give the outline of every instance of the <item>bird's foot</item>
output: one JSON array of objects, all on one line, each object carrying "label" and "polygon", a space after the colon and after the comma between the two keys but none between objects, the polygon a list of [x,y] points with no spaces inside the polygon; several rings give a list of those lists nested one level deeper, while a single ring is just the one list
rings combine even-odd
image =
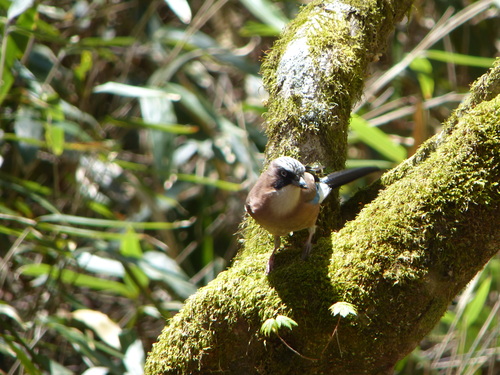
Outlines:
[{"label": "bird's foot", "polygon": [[306,260],[309,256],[312,248],[312,245],[311,241],[307,240],[305,244],[303,249],[302,256],[301,255],[302,260]]},{"label": "bird's foot", "polygon": [[302,255],[302,259],[305,260],[309,257],[312,247],[312,239],[316,229],[316,227],[315,225],[309,228],[309,235],[307,241],[305,242],[303,251]]},{"label": "bird's foot", "polygon": [[280,248],[281,244],[281,241],[280,236],[274,236],[274,248],[272,253],[270,257],[266,266],[266,269],[265,274],[267,275],[273,270],[274,266],[275,255],[276,251]]},{"label": "bird's foot", "polygon": [[270,257],[267,263],[265,273],[267,275],[271,274],[270,273],[274,268],[275,253],[273,252]]}]

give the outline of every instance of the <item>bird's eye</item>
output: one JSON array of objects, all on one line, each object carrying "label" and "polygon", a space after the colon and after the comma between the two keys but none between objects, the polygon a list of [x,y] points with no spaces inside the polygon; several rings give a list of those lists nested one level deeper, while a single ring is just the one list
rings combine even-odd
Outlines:
[{"label": "bird's eye", "polygon": [[287,171],[283,170],[282,169],[280,173],[282,177],[287,177]]}]

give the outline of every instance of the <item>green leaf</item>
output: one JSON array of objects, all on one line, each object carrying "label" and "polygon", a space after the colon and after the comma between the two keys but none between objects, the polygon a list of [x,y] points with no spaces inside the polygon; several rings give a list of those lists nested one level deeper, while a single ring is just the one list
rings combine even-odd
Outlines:
[{"label": "green leaf", "polygon": [[278,328],[280,328],[285,327],[291,330],[293,326],[297,326],[298,324],[292,319],[286,316],[282,315],[278,315],[276,318],[276,320],[278,324]]},{"label": "green leaf", "polygon": [[85,79],[87,72],[92,68],[93,64],[92,52],[90,51],[85,50],[81,52],[80,63],[79,65],[75,67],[73,71],[76,78],[82,83]]},{"label": "green leaf", "polygon": [[[14,78],[10,69],[5,63],[4,66],[0,66],[0,77],[2,81],[2,83],[0,86],[0,105],[1,105],[6,96],[10,89],[14,81]],[[8,43],[9,38],[3,38],[5,39],[1,42],[4,43]]]},{"label": "green leaf", "polygon": [[287,18],[277,6],[276,4],[270,1],[266,0],[241,0],[245,7],[256,17],[269,26],[272,26],[276,31],[276,35],[280,33],[283,28],[289,21]]},{"label": "green leaf", "polygon": [[2,225],[0,225],[0,233],[18,238],[22,236],[23,231],[21,230],[12,229],[12,228]]},{"label": "green leaf", "polygon": [[156,251],[148,251],[144,253],[143,259],[138,262],[138,266],[145,272],[149,279],[162,282],[173,292],[183,300],[195,293],[197,289],[195,285],[189,281],[187,276],[178,265],[176,261],[166,255],[165,253]]},{"label": "green leaf", "polygon": [[362,141],[390,160],[400,164],[407,156],[407,152],[405,148],[391,140],[388,135],[378,128],[370,126],[368,122],[361,117],[354,114],[351,118],[350,126],[357,134]]},{"label": "green leaf", "polygon": [[126,257],[131,257],[139,259],[142,258],[143,253],[139,242],[138,237],[132,228],[128,228],[127,232],[122,238],[120,249],[121,254]]},{"label": "green leaf", "polygon": [[138,119],[129,118],[125,119],[119,119],[108,116],[106,119],[107,122],[110,122],[117,126],[134,128],[138,129],[145,128],[162,131],[164,132],[178,134],[191,134],[195,133],[199,131],[199,127],[194,125],[190,125],[171,123],[151,123]]},{"label": "green leaf", "polygon": [[410,64],[409,68],[417,73],[417,78],[419,82],[423,97],[426,99],[432,98],[434,90],[434,80],[432,76],[432,65],[427,58],[415,58]]},{"label": "green leaf", "polygon": [[122,229],[131,228],[138,230],[158,230],[182,228],[190,226],[193,222],[186,220],[175,222],[133,222],[116,220],[98,219],[84,217],[71,215],[59,214],[52,214],[48,215],[44,215],[38,218],[39,223],[50,222],[89,226],[94,227]]},{"label": "green leaf", "polygon": [[[257,36],[271,37],[275,37],[279,35],[280,31],[274,27],[262,23],[251,21],[247,21],[243,27],[240,31],[241,35],[246,37]],[[262,107],[258,107],[259,111]]]},{"label": "green leaf", "polygon": [[142,289],[146,288],[149,284],[149,278],[137,265],[133,264],[127,264],[126,271],[124,278],[124,282],[125,284],[131,292],[129,298],[137,298],[140,294]]},{"label": "green leaf", "polygon": [[331,305],[329,309],[332,315],[335,316],[339,315],[343,317],[345,317],[349,315],[353,315],[355,316],[357,315],[357,311],[356,306],[352,304],[347,302],[338,302],[332,305]]},{"label": "green leaf", "polygon": [[480,57],[461,54],[438,50],[425,50],[425,56],[430,59],[438,61],[460,65],[476,67],[485,68],[489,68],[494,64],[495,58]]},{"label": "green leaf", "polygon": [[[48,322],[45,324],[50,328],[55,330],[58,335],[68,341],[83,358],[88,358],[92,363],[96,363],[111,368],[115,367],[113,360],[123,358],[123,353],[95,339],[90,335],[86,335],[77,329],[71,326],[59,323],[60,320],[50,316],[44,320]],[[117,369],[111,373],[119,373]]]},{"label": "green leaf", "polygon": [[482,282],[477,290],[475,295],[471,302],[467,306],[465,310],[463,315],[464,329],[466,329],[476,322],[481,312],[485,307],[486,300],[489,294],[491,287],[491,283],[492,279],[490,275]]},{"label": "green leaf", "polygon": [[64,283],[80,287],[85,287],[96,290],[100,290],[120,295],[127,297],[131,297],[131,291],[123,284],[119,282],[104,279],[79,273],[68,269],[59,270],[48,264],[30,264],[25,266],[21,267],[20,271],[23,275],[36,277],[41,276],[48,276],[55,280],[60,280]]},{"label": "green leaf", "polygon": [[35,367],[33,359],[28,356],[18,343],[16,343],[4,336],[3,339],[7,341],[9,348],[16,354],[15,357],[22,365],[22,370],[26,372],[27,374],[32,375],[42,375],[41,371]]},{"label": "green leaf", "polygon": [[298,325],[294,320],[290,318],[283,315],[279,315],[275,318],[271,318],[266,320],[262,325],[260,331],[265,336],[270,336],[271,333],[278,333],[279,329],[284,327],[291,330],[293,327]]},{"label": "green leaf", "polygon": [[[122,239],[123,233],[110,232],[93,230],[78,228],[71,226],[67,226],[48,223],[42,223],[37,224],[37,229],[46,230],[51,231],[57,233],[62,233],[73,236],[92,239],[109,240],[116,240],[118,241]],[[142,236],[139,233],[138,236]]]},{"label": "green leaf", "polygon": [[260,329],[260,332],[265,336],[270,336],[272,332],[273,333],[279,332],[278,331],[278,324],[274,318],[268,318],[262,325]]},{"label": "green leaf", "polygon": [[184,174],[176,174],[178,180],[182,181],[191,182],[197,184],[212,186],[216,187],[223,190],[234,191],[240,191],[242,185],[235,183],[204,177],[194,175]]},{"label": "green leaf", "polygon": [[45,135],[47,143],[49,147],[56,156],[60,156],[63,153],[65,140],[64,135],[64,130],[62,127],[50,125],[47,129]]},{"label": "green leaf", "polygon": [[[142,288],[146,287],[149,283],[149,278],[136,264],[123,262],[126,272],[124,279],[125,284],[133,291],[135,296],[139,295]],[[142,259],[143,254],[138,237],[131,227],[122,238],[120,249],[120,253],[125,257],[137,259]]]},{"label": "green leaf", "polygon": [[97,37],[89,37],[81,39],[78,44],[83,47],[109,47],[118,46],[125,47],[133,45],[136,41],[135,37],[122,36],[122,37],[107,38]]},{"label": "green leaf", "polygon": [[49,200],[43,198],[36,193],[46,194],[45,193],[51,190],[36,183],[32,181],[28,181],[22,180],[0,172],[0,186],[5,186],[19,193],[28,197],[39,204],[43,207],[50,212],[58,212],[57,208],[54,207]]}]

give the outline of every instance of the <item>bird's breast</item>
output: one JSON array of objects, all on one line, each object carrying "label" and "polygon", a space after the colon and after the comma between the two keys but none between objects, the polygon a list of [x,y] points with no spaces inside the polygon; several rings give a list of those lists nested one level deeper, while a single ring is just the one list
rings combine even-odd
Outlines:
[{"label": "bird's breast", "polygon": [[319,204],[314,204],[307,191],[292,185],[288,185],[278,190],[273,189],[254,197],[251,193],[246,204],[246,208],[248,212],[256,221],[273,235],[286,235],[292,232],[311,227],[315,224],[317,216],[319,212]]}]

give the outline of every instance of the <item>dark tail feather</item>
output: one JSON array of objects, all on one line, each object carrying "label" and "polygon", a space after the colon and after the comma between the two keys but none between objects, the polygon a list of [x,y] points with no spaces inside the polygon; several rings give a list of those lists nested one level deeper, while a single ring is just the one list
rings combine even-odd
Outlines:
[{"label": "dark tail feather", "polygon": [[381,170],[377,167],[362,167],[356,168],[343,170],[332,173],[328,175],[320,180],[325,183],[333,189],[334,189],[364,176],[373,172]]}]

